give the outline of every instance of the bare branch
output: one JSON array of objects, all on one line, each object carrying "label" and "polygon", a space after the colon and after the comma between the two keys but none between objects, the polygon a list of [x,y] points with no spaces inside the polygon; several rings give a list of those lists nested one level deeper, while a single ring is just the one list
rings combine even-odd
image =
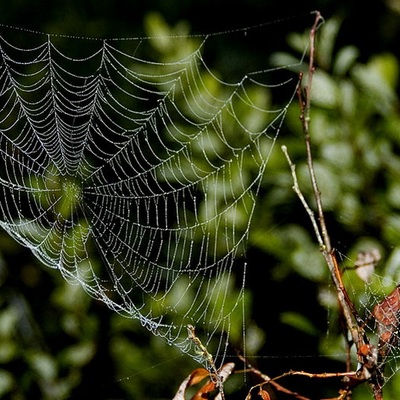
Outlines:
[{"label": "bare branch", "polygon": [[291,160],[287,150],[287,148],[284,144],[281,148],[285,156],[290,167],[293,181],[293,189],[299,198],[308,214],[310,219],[319,244],[322,249],[324,246],[324,242],[320,233],[318,224],[315,217],[314,213],[309,206],[302,193],[299,186],[297,176],[295,171],[296,167]]},{"label": "bare branch", "polygon": [[[364,324],[347,292],[342,280],[342,276],[337,261],[335,253],[332,247],[325,219],[322,200],[315,171],[311,146],[310,127],[311,96],[312,82],[315,71],[315,37],[316,31],[322,20],[321,15],[317,12],[315,21],[310,33],[310,53],[308,73],[306,86],[302,87],[303,75],[299,75],[300,81],[297,92],[300,106],[300,118],[302,125],[306,148],[307,164],[313,192],[313,196],[316,203],[318,220],[305,199],[299,187],[294,165],[289,156],[286,146],[281,146],[290,167],[294,184],[293,188],[303,205],[312,223],[315,235],[330,272],[337,294],[347,329],[357,350],[358,363],[357,372],[348,372],[344,374],[347,378],[356,376],[358,384],[369,380],[376,400],[382,399],[381,382],[379,378],[380,374],[375,355],[377,350],[371,345],[364,331]],[[326,374],[308,374],[303,372],[291,373],[284,375],[299,374],[311,377],[326,377]]]},{"label": "bare branch", "polygon": [[310,41],[310,51],[308,72],[307,79],[307,84],[304,88],[304,96],[301,92],[301,84],[298,90],[298,95],[301,106],[301,113],[300,117],[302,122],[306,145],[307,157],[307,163],[312,186],[317,207],[318,215],[321,231],[323,237],[326,250],[329,253],[332,249],[328,232],[325,221],[321,198],[321,194],[318,187],[313,161],[309,128],[311,105],[311,94],[313,77],[315,72],[315,34],[323,19],[321,15],[317,10],[315,21],[309,35]]},{"label": "bare branch", "polygon": [[187,327],[188,333],[188,337],[194,344],[197,348],[199,353],[205,360],[209,366],[214,375],[210,375],[212,381],[214,378],[217,387],[219,391],[219,396],[221,400],[225,400],[223,388],[223,379],[220,374],[215,365],[213,357],[206,348],[201,341],[196,335],[194,326],[189,324]]}]

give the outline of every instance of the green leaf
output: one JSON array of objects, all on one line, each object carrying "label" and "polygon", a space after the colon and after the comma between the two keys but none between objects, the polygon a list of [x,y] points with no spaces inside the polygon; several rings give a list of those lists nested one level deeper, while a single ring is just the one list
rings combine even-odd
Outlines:
[{"label": "green leaf", "polygon": [[281,314],[281,322],[285,324],[293,327],[300,331],[310,335],[316,336],[318,333],[318,331],[311,321],[302,314],[295,312],[288,311]]},{"label": "green leaf", "polygon": [[2,397],[6,394],[9,393],[14,386],[15,385],[14,378],[10,372],[1,369],[0,372],[0,397]]},{"label": "green leaf", "polygon": [[336,17],[335,17],[328,20],[323,24],[318,32],[317,37],[317,47],[318,45],[317,60],[319,65],[328,70],[330,67],[332,62],[333,52],[334,47],[341,23],[341,19]]},{"label": "green leaf", "polygon": [[9,337],[13,335],[15,331],[19,318],[19,314],[17,310],[16,310],[12,307],[8,307],[7,309],[3,310],[0,314],[0,337],[4,338],[5,337]]},{"label": "green leaf", "polygon": [[396,100],[397,100],[393,85],[394,78],[387,77],[386,74],[393,75],[397,69],[395,63],[391,62],[391,57],[382,57],[373,57],[367,65],[356,65],[352,70],[352,77],[358,84],[363,92],[372,99],[375,109],[383,115],[387,115],[393,111]]},{"label": "green leaf", "polygon": [[68,347],[65,351],[62,357],[63,360],[66,364],[77,367],[81,367],[85,365],[92,359],[94,355],[96,350],[95,346],[93,342],[84,342]]},{"label": "green leaf", "polygon": [[33,351],[27,355],[27,360],[33,370],[35,371],[39,378],[43,379],[45,381],[53,381],[56,377],[58,372],[56,360],[48,354],[41,352]]},{"label": "green leaf", "polygon": [[356,60],[359,55],[359,52],[357,48],[353,46],[346,46],[339,50],[335,58],[333,68],[333,74],[340,76],[344,76],[350,69],[354,64]]},{"label": "green leaf", "polygon": [[314,75],[313,79],[312,100],[315,105],[326,108],[330,109],[334,109],[338,104],[338,87],[336,81],[327,73],[319,69]]},{"label": "green leaf", "polygon": [[398,83],[399,75],[399,63],[397,59],[393,54],[389,53],[377,55],[371,58],[369,64],[370,68],[376,71],[388,85],[391,89],[395,90]]},{"label": "green leaf", "polygon": [[17,356],[18,352],[18,346],[16,342],[10,339],[11,340],[1,340],[0,345],[0,363],[6,363],[12,361]]}]

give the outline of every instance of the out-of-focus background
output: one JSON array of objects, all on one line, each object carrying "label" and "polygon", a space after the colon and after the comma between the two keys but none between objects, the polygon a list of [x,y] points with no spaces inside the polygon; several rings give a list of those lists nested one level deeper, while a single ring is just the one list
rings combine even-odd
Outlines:
[{"label": "out-of-focus background", "polygon": [[[354,1],[231,1],[227,2],[195,1],[34,1],[0,2],[0,24],[55,34],[109,38],[144,36],[173,27],[185,20],[190,33],[205,33],[235,29],[274,21],[273,37],[257,37],[252,48],[230,41],[213,50],[213,65],[226,76],[247,68],[256,70],[260,59],[278,53],[296,54],[288,41],[291,33],[301,32],[314,22],[309,11],[319,9],[326,20],[324,35],[318,41],[317,65],[321,72],[316,87],[312,114],[316,162],[321,171],[321,189],[326,208],[333,245],[353,260],[360,249],[380,248],[384,262],[396,263],[400,240],[400,123],[398,95],[400,24],[400,1],[390,0],[369,3]],[[67,284],[57,271],[42,266],[28,250],[14,242],[6,233],[0,231],[0,397],[12,399],[171,399],[182,380],[199,365],[142,328],[139,323],[116,315],[103,304],[93,300],[77,286]],[[258,348],[252,363],[271,377],[292,369],[320,372],[344,370],[343,362],[334,353],[342,351],[335,306],[331,309],[324,293],[332,289],[326,271],[321,271],[318,249],[308,220],[292,190],[289,169],[280,153],[271,159],[260,193],[247,256],[248,269],[247,286],[252,293],[251,319]],[[279,141],[288,147],[304,177],[304,151],[297,105],[293,103]],[[323,381],[297,381],[292,386],[310,396],[327,397],[337,393],[337,384]],[[227,386],[228,398],[244,398],[245,386],[242,376]],[[394,376],[387,386],[388,396],[400,392],[400,379]],[[359,389],[353,399],[365,399],[369,389]]]}]

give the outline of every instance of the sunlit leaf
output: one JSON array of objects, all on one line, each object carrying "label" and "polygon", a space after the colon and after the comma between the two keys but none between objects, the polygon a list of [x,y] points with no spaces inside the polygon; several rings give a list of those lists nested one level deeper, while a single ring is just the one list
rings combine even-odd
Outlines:
[{"label": "sunlit leaf", "polygon": [[281,321],[286,324],[293,327],[298,330],[311,335],[316,335],[317,331],[315,327],[308,318],[307,318],[303,315],[299,313],[293,312],[288,311],[281,314]]},{"label": "sunlit leaf", "polygon": [[2,396],[9,392],[13,387],[15,384],[14,378],[9,372],[2,369],[0,371],[0,396]]},{"label": "sunlit leaf", "polygon": [[338,51],[335,60],[333,70],[334,73],[340,76],[344,76],[348,71],[354,64],[359,54],[359,52],[357,48],[353,46],[346,46]]},{"label": "sunlit leaf", "polygon": [[319,69],[314,75],[313,84],[313,102],[317,105],[326,108],[333,108],[337,106],[339,101],[337,82],[327,73]]}]

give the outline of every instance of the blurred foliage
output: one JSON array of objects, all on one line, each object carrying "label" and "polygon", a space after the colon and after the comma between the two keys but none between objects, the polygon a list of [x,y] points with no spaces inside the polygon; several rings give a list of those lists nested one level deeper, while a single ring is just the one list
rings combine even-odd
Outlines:
[{"label": "blurred foliage", "polygon": [[[145,332],[139,323],[113,314],[104,306],[91,300],[78,286],[73,286],[64,281],[57,271],[43,268],[29,254],[2,233],[1,240],[2,257],[0,264],[0,397],[19,400],[31,398],[53,399],[58,398],[171,398],[179,384],[196,365],[171,346]],[[314,83],[311,130],[316,169],[330,231],[335,247],[352,260],[356,259],[358,251],[378,247],[384,257],[376,273],[399,283],[400,237],[400,122],[397,79],[399,66],[397,58],[389,53],[373,55],[365,62],[358,61],[358,49],[351,45],[337,49],[335,45],[341,22],[338,17],[327,21],[318,34],[317,70]],[[292,190],[292,181],[286,160],[277,145],[270,159],[259,196],[250,237],[251,247],[248,254],[248,294],[249,321],[247,340],[250,357],[257,354],[259,367],[269,376],[293,369],[292,358],[284,358],[283,365],[270,360],[269,356],[286,355],[298,356],[296,361],[299,368],[322,372],[329,368],[343,368],[343,357],[335,364],[329,363],[343,353],[343,341],[337,321],[338,315],[337,305],[328,274],[306,215]],[[289,110],[284,129],[279,138],[279,144],[285,144],[296,163],[301,186],[306,196],[311,198],[298,105],[295,101]],[[194,39],[185,38],[176,48],[168,42],[154,40],[154,58],[163,62],[195,48]],[[156,13],[146,20],[147,34],[153,36],[188,33],[188,26],[182,23],[171,29]],[[307,36],[293,34],[287,39],[294,50],[293,54],[276,53],[270,62],[288,64],[295,51],[302,48]],[[396,375],[385,388],[390,399],[400,392],[400,378]],[[363,286],[351,277],[347,277],[355,299],[362,295]],[[367,398],[370,394],[366,387],[355,390],[354,400]],[[335,388],[325,384],[320,390],[320,396],[335,395]],[[233,339],[240,343],[241,333],[240,324],[234,324]],[[308,364],[300,355],[319,354]],[[238,386],[227,384],[227,395],[237,392]],[[216,85],[211,91],[221,90]],[[313,386],[307,380],[305,387]]]}]

